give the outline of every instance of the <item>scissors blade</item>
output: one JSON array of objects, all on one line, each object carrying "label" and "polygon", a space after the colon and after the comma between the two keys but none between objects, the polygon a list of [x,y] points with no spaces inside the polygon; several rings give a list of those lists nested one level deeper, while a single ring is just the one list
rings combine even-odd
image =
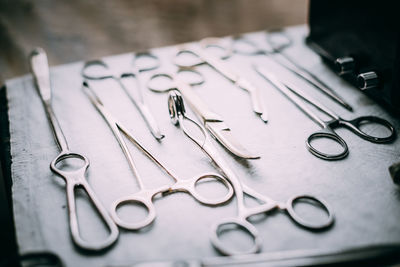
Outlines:
[{"label": "scissors blade", "polygon": [[219,59],[214,57],[207,54],[203,50],[197,49],[199,50],[195,50],[195,53],[200,56],[201,59],[216,70],[218,72],[236,85],[240,88],[244,90],[249,92],[251,99],[253,111],[260,116],[262,120],[266,123],[268,121],[268,117],[266,111],[265,105],[262,101],[261,93],[259,89],[251,84],[248,80],[246,80],[239,75],[233,72]]},{"label": "scissors blade", "polygon": [[248,81],[242,78],[238,78],[240,79],[236,82],[236,85],[245,90],[249,92],[251,99],[253,111],[257,114],[260,115],[261,118],[265,123],[268,122],[268,115],[266,111],[266,108],[262,100],[262,96],[261,92],[258,88],[254,86]]},{"label": "scissors blade", "polygon": [[249,151],[245,148],[236,140],[231,131],[229,127],[223,122],[212,122],[206,121],[205,126],[215,139],[217,140],[227,149],[233,154],[239,157],[247,159],[257,159],[261,157]]}]

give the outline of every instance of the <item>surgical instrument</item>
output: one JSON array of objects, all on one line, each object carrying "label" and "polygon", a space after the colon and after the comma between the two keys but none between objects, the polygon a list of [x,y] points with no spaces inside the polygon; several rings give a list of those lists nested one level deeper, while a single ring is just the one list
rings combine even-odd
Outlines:
[{"label": "surgical instrument", "polygon": [[[227,46],[223,44],[223,40],[218,38],[207,38],[200,41],[200,49],[194,45],[181,47],[175,58],[175,63],[177,66],[185,68],[198,66],[203,64],[207,64],[240,88],[246,91],[250,94],[253,111],[260,116],[261,119],[266,123],[268,119],[267,113],[260,89],[251,84],[248,80],[235,73],[224,64],[221,59],[227,59],[231,55],[232,51],[231,46]],[[223,50],[224,54],[219,58],[206,52],[207,47],[217,47]],[[184,54],[191,54],[197,58],[192,62],[187,62],[187,60],[182,60]]]},{"label": "surgical instrument", "polygon": [[[310,135],[306,141],[306,145],[309,151],[314,155],[322,159],[329,160],[337,160],[345,158],[348,154],[348,147],[346,143],[339,135],[335,133],[334,129],[340,127],[345,127],[360,137],[370,142],[377,143],[388,143],[395,139],[396,135],[396,132],[393,126],[387,120],[374,116],[363,116],[350,120],[344,120],[332,111],[307,95],[297,87],[285,81],[281,81],[273,74],[270,71],[263,67],[254,66],[255,70],[263,77],[266,79],[280,91],[311,119],[319,125],[323,129]],[[341,146],[343,150],[338,153],[326,153],[318,149],[312,145],[312,141],[325,138],[333,141]],[[368,124],[376,124],[381,126],[390,131],[390,135],[380,137],[367,134],[360,128]],[[330,120],[323,120],[309,109],[300,99],[304,100],[330,117]]]},{"label": "surgical instrument", "polygon": [[[328,86],[317,77],[303,67],[296,63],[293,59],[283,52],[284,49],[292,45],[293,42],[287,34],[282,31],[278,33],[267,33],[267,41],[270,45],[270,49],[265,49],[260,47],[249,39],[242,36],[235,37],[234,41],[233,50],[235,53],[247,55],[264,55],[271,59],[278,64],[290,71],[316,88],[320,90],[325,94],[351,112],[353,109],[347,102]],[[279,38],[279,41],[275,41]]]},{"label": "surgical instrument", "polygon": [[[235,173],[221,156],[210,141],[204,128],[185,115],[184,103],[182,98],[178,92],[171,91],[168,101],[169,112],[173,123],[180,125],[185,135],[198,145],[201,149],[215,164],[222,172],[232,185],[236,197],[237,215],[233,217],[224,219],[216,223],[212,226],[211,241],[216,250],[225,255],[246,254],[256,253],[260,251],[261,247],[261,241],[257,230],[248,220],[251,216],[269,212],[273,210],[285,210],[292,220],[302,227],[312,230],[321,230],[330,227],[334,221],[334,216],[332,210],[325,201],[311,195],[301,195],[293,196],[285,203],[278,202],[270,198],[255,191],[241,182]],[[225,227],[234,225],[237,227],[228,229],[232,231],[236,230],[245,232],[252,237],[253,243],[252,247],[246,250],[242,251],[233,250],[226,247],[220,238],[223,232]],[[299,201],[303,201],[311,206],[317,205],[327,213],[327,220],[319,223],[311,222],[300,217],[294,209],[294,204]],[[197,137],[186,127],[187,123],[195,124],[202,133],[203,139]],[[245,194],[259,202],[259,205],[252,207],[245,206]]]},{"label": "surgical instrument", "polygon": [[[177,192],[186,192],[193,196],[196,200],[202,204],[212,206],[221,205],[230,200],[233,194],[233,190],[229,182],[223,177],[217,174],[212,173],[208,173],[188,179],[182,179],[177,176],[157,159],[157,158],[141,145],[129,130],[119,122],[108,112],[99,98],[87,82],[84,82],[82,88],[92,103],[104,119],[112,131],[120,146],[137,181],[139,188],[138,192],[123,197],[115,201],[112,205],[110,213],[117,225],[126,229],[133,230],[138,230],[150,224],[156,217],[155,207],[153,203],[153,199],[159,192],[163,194]],[[123,138],[122,133],[141,151],[170,177],[174,180],[174,184],[162,186],[158,188],[150,189],[145,188],[135,163]],[[129,222],[125,221],[118,216],[117,209],[126,204],[132,204],[132,203],[144,206],[147,210],[147,215],[142,221]],[[205,197],[200,194],[195,186],[201,181],[206,181],[210,179],[220,183],[228,189],[226,194],[222,197],[218,198]]]},{"label": "surgical instrument", "polygon": [[[193,69],[180,69],[177,74],[158,73],[153,75],[149,80],[148,87],[151,91],[158,92],[166,92],[172,90],[179,90],[195,113],[202,122],[204,126],[211,134],[217,140],[229,151],[236,156],[247,159],[257,159],[260,157],[246,150],[240,143],[236,141],[230,129],[219,115],[210,110],[204,102],[193,90],[191,86],[203,84],[205,78],[198,72]],[[179,77],[179,74],[185,72],[189,72],[197,76],[198,79],[194,80],[193,79],[188,83]],[[167,78],[168,82],[164,81],[163,83],[156,81],[161,78]]]},{"label": "surgical instrument", "polygon": [[[31,70],[34,77],[38,93],[41,99],[49,122],[56,142],[61,151],[59,155],[51,162],[50,167],[51,171],[63,178],[66,182],[67,200],[69,215],[69,222],[72,238],[76,245],[84,249],[91,250],[101,250],[111,245],[117,240],[119,232],[117,227],[101,203],[85,178],[86,172],[90,164],[88,158],[83,155],[70,151],[65,137],[51,105],[51,87],[49,70],[47,58],[45,51],[41,48],[36,48],[31,52],[30,59]],[[107,238],[101,242],[96,243],[90,242],[82,238],[80,233],[76,211],[75,190],[77,187],[83,188],[99,214],[99,215],[108,228],[109,234]],[[74,166],[73,170],[64,168],[69,165],[67,159],[72,159],[81,163],[80,167]]]},{"label": "surgical instrument", "polygon": [[[149,52],[142,52],[134,54],[133,62],[130,68],[123,72],[113,72],[103,60],[95,60],[86,62],[82,71],[82,76],[87,79],[92,80],[114,79],[124,91],[139,111],[153,136],[158,140],[163,138],[164,136],[160,131],[156,121],[145,102],[142,90],[141,72],[150,71],[156,69],[160,66],[160,62],[157,56]],[[124,84],[122,80],[126,78],[134,78],[136,81],[136,96],[133,95],[133,90],[129,90]],[[96,70],[100,70],[100,73],[95,72],[93,67],[96,67]]]}]

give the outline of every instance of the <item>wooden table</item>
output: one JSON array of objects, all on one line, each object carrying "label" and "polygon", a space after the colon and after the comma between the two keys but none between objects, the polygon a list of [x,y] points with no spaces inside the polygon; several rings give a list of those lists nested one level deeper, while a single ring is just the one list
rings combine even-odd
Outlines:
[{"label": "wooden table", "polygon": [[135,0],[118,0],[112,1],[84,0],[59,1],[45,0],[40,1],[18,0],[11,1],[0,0],[0,78],[6,79],[27,73],[28,67],[26,59],[29,52],[34,46],[41,46],[46,50],[49,56],[51,65],[55,65],[101,57],[109,55],[198,40],[210,36],[220,36],[306,23],[307,7],[307,0],[259,0],[255,1],[241,0]]}]

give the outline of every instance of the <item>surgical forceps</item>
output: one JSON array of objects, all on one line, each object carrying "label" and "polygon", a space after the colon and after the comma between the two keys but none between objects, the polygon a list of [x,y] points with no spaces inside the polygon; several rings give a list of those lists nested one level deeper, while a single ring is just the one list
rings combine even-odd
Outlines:
[{"label": "surgical forceps", "polygon": [[[275,62],[293,73],[318,89],[351,112],[353,109],[349,104],[326,84],[313,74],[298,64],[286,54],[282,51],[286,48],[291,46],[293,42],[291,38],[286,34],[281,31],[274,33],[267,33],[266,38],[271,49],[265,49],[260,47],[255,43],[248,39],[242,36],[239,36],[234,39],[233,51],[238,54],[251,55],[263,55],[267,56],[272,55],[270,58]],[[273,41],[279,38],[280,41]]]},{"label": "surgical forceps", "polygon": [[[142,91],[142,82],[140,73],[156,69],[160,66],[160,62],[157,56],[148,52],[135,53],[132,65],[130,69],[121,73],[114,73],[103,60],[95,60],[86,62],[82,71],[82,76],[87,79],[92,80],[114,79],[124,91],[139,111],[153,136],[159,140],[165,136],[160,131],[157,124],[144,99]],[[123,78],[135,78],[137,87],[136,89],[137,93],[135,97],[133,94],[133,90],[129,90],[123,83]],[[90,70],[93,66],[102,72],[98,73],[94,72],[94,67],[91,72]]]},{"label": "surgical forceps", "polygon": [[[260,157],[246,150],[239,142],[237,142],[232,134],[230,129],[219,115],[210,110],[200,97],[194,92],[191,86],[202,84],[205,79],[200,73],[192,69],[180,69],[177,74],[158,73],[153,75],[149,80],[148,87],[151,91],[158,92],[166,92],[172,90],[176,90],[180,91],[195,113],[203,123],[205,127],[212,135],[216,139],[229,151],[236,156],[247,159],[257,159]],[[178,78],[179,73],[182,73],[187,72],[197,76],[197,80],[191,80],[189,84],[179,77]],[[157,83],[157,79],[164,78],[169,79],[169,82]]]},{"label": "surgical forceps", "polygon": [[[34,77],[38,93],[41,99],[56,142],[61,151],[59,155],[51,162],[50,167],[51,171],[63,178],[66,182],[67,200],[69,215],[69,222],[72,238],[76,245],[84,249],[91,250],[101,250],[111,245],[117,240],[119,232],[117,227],[101,203],[85,178],[85,174],[90,164],[88,158],[83,155],[70,151],[65,137],[55,115],[51,105],[51,90],[49,70],[47,58],[45,51],[41,48],[37,48],[31,52],[30,59],[31,70]],[[75,198],[75,187],[83,188],[109,230],[109,236],[103,241],[96,244],[86,241],[81,237],[77,218]],[[63,164],[65,164],[67,159],[73,159],[79,161],[82,165],[71,170],[63,168]]]},{"label": "surgical forceps", "polygon": [[[155,207],[153,203],[153,199],[159,192],[163,194],[177,192],[186,192],[193,196],[196,200],[202,204],[212,206],[222,205],[231,199],[233,195],[233,190],[229,182],[223,177],[217,174],[208,173],[188,179],[183,179],[179,178],[136,140],[130,132],[108,112],[99,98],[85,81],[82,88],[92,103],[105,120],[111,129],[121,148],[137,181],[139,187],[139,191],[135,193],[117,200],[113,203],[110,213],[116,224],[123,228],[131,230],[138,230],[150,224],[155,219],[156,215]],[[144,185],[128,148],[122,136],[122,133],[150,159],[166,173],[170,177],[174,180],[174,184],[153,189],[145,189]],[[135,203],[144,206],[147,210],[147,215],[142,221],[136,222],[127,222],[121,219],[117,213],[117,209],[123,205],[130,203]],[[219,198],[207,198],[203,196],[197,191],[196,186],[198,182],[207,179],[212,179],[224,185],[228,190],[226,195]]]},{"label": "surgical forceps", "polygon": [[[345,158],[348,154],[348,147],[346,143],[339,135],[335,133],[334,129],[340,127],[345,127],[347,128],[360,137],[370,142],[377,143],[388,143],[395,139],[396,135],[395,129],[387,120],[374,116],[363,116],[350,120],[344,120],[332,111],[307,95],[298,88],[291,84],[279,80],[269,71],[266,68],[254,66],[255,70],[263,77],[271,83],[299,108],[303,112],[311,119],[319,125],[323,129],[312,134],[307,138],[306,143],[307,148],[313,155],[326,160],[337,160]],[[312,141],[321,138],[329,139],[339,144],[343,150],[338,153],[326,153],[317,149],[317,148],[312,145]],[[362,131],[361,126],[364,126],[368,124],[377,124],[384,127],[390,131],[390,135],[384,137],[372,136]],[[331,119],[327,121],[323,120],[310,110],[300,99],[301,98],[330,117]]]},{"label": "surgical forceps", "polygon": [[[220,38],[206,38],[200,41],[200,48],[193,45],[189,47],[183,46],[178,52],[175,58],[175,64],[182,68],[195,67],[203,64],[207,64],[240,88],[246,91],[250,94],[253,111],[260,116],[261,119],[266,123],[268,119],[267,113],[260,89],[251,84],[249,81],[229,69],[222,61],[222,59],[226,59],[231,56],[232,52],[231,46],[225,46]],[[207,47],[217,47],[223,50],[224,54],[219,58],[206,52]],[[183,54],[191,54],[197,58],[193,61],[183,60]]]},{"label": "surgical forceps", "polygon": [[[244,254],[256,253],[260,251],[261,247],[261,241],[257,230],[248,220],[251,216],[269,212],[273,210],[285,210],[291,219],[299,225],[307,229],[314,230],[321,230],[330,227],[334,221],[334,216],[332,210],[324,200],[311,195],[299,195],[291,197],[286,203],[281,203],[259,193],[242,183],[226,162],[220,155],[210,141],[204,128],[186,116],[182,97],[175,91],[171,91],[168,101],[169,112],[173,123],[181,126],[184,133],[187,136],[202,149],[202,150],[219,168],[232,185],[236,196],[237,208],[237,216],[224,219],[212,226],[211,241],[214,247],[221,253],[225,255]],[[243,231],[251,236],[254,242],[250,249],[243,251],[235,251],[227,248],[220,239],[220,235],[224,232],[224,227],[235,225],[237,230]],[[295,202],[308,200],[317,203],[327,213],[328,217],[326,221],[321,223],[311,222],[302,218],[295,212],[294,208]],[[204,139],[196,138],[194,134],[191,134],[185,123],[191,123],[197,126],[202,133]],[[244,200],[245,194],[258,201],[260,205],[253,207],[246,207]],[[305,202],[311,205],[313,205],[309,202]]]}]

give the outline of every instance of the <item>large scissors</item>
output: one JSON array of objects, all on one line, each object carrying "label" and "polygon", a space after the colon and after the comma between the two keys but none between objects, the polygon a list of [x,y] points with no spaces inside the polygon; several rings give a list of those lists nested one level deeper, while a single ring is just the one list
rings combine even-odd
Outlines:
[{"label": "large scissors", "polygon": [[[149,79],[148,88],[155,92],[166,92],[172,90],[178,90],[183,96],[195,113],[203,123],[205,127],[212,135],[216,139],[229,151],[236,156],[247,159],[258,159],[258,156],[250,152],[237,141],[235,139],[230,129],[219,115],[210,110],[204,101],[196,94],[192,88],[192,86],[202,84],[205,79],[201,74],[193,69],[180,69],[177,74],[159,73],[155,74]],[[188,72],[191,73],[191,80],[187,82],[178,76],[184,72]],[[163,82],[158,80],[163,78]]]},{"label": "large scissors", "polygon": [[233,52],[246,55],[261,55],[268,56],[278,64],[287,69],[313,86],[350,111],[354,110],[348,103],[331,88],[313,74],[296,62],[283,51],[294,43],[292,40],[284,31],[268,32],[266,38],[270,48],[262,48],[249,39],[242,36],[238,36],[234,38]]},{"label": "large scissors", "polygon": [[[115,201],[112,205],[110,213],[115,222],[121,227],[131,230],[138,230],[150,224],[155,219],[156,215],[155,207],[153,203],[153,199],[159,192],[163,194],[177,192],[185,192],[190,194],[199,202],[205,205],[214,206],[223,204],[230,200],[233,194],[233,190],[229,182],[223,177],[217,174],[212,173],[208,173],[193,177],[192,179],[181,179],[165,166],[158,159],[139,143],[132,133],[119,122],[108,112],[99,98],[91,88],[87,82],[83,82],[83,87],[84,91],[90,99],[92,103],[103,117],[109,126],[118,142],[126,158],[139,186],[139,191],[128,196],[123,197]],[[174,184],[162,186],[154,189],[146,189],[128,148],[122,136],[123,134],[170,177],[174,180]],[[143,220],[134,222],[127,222],[120,218],[117,213],[117,209],[126,204],[138,204],[144,206],[147,210],[147,215]],[[227,188],[227,192],[224,196],[216,198],[205,197],[197,191],[196,186],[200,181],[209,181],[210,179],[220,183]]]},{"label": "large scissors", "polygon": [[[48,62],[46,54],[44,50],[40,48],[36,48],[30,55],[30,62],[31,68],[39,95],[43,103],[47,117],[50,123],[57,145],[61,151],[59,155],[51,162],[50,167],[51,171],[62,177],[66,181],[67,200],[69,215],[69,222],[72,238],[76,245],[84,249],[91,250],[101,250],[111,245],[117,240],[119,233],[118,228],[101,203],[85,178],[86,172],[89,166],[89,162],[88,158],[81,154],[70,151],[65,137],[55,115],[51,105],[51,89]],[[81,237],[76,211],[75,190],[78,187],[83,188],[109,230],[109,236],[104,240],[96,243],[90,242]],[[72,171],[68,166],[73,167],[67,163],[67,159],[73,159],[81,163],[79,167],[74,165]]]},{"label": "large scissors", "polygon": [[[343,119],[329,109],[306,94],[294,85],[287,82],[279,80],[278,78],[264,67],[254,66],[254,67],[259,74],[269,81],[297,106],[302,111],[323,129],[312,134],[307,138],[306,143],[308,150],[317,157],[327,160],[336,160],[345,158],[348,154],[348,147],[346,143],[339,135],[334,132],[334,129],[340,127],[346,127],[361,138],[374,143],[388,143],[395,139],[396,135],[396,132],[392,124],[386,120],[375,116],[364,116],[358,117],[352,120],[347,120]],[[321,151],[311,144],[313,140],[327,138],[339,144],[342,148],[341,152],[337,153],[328,153]],[[364,132],[360,127],[368,124],[378,124],[389,130],[390,133],[386,136],[382,137],[370,135]],[[306,101],[330,117],[331,119],[327,121],[322,119],[309,109],[300,99],[300,98]]]},{"label": "large scissors", "polygon": [[[307,229],[314,230],[321,230],[330,227],[334,221],[334,216],[332,211],[328,204],[323,200],[311,195],[299,195],[291,197],[286,203],[279,202],[257,192],[242,183],[231,168],[221,156],[210,141],[204,128],[185,115],[183,99],[177,91],[171,91],[168,101],[168,105],[171,119],[174,124],[180,125],[184,133],[195,143],[199,146],[202,150],[219,168],[232,185],[236,196],[237,208],[237,216],[224,219],[214,224],[212,228],[211,237],[211,241],[214,247],[221,253],[225,255],[245,254],[256,253],[260,251],[261,247],[261,241],[257,230],[248,220],[251,216],[269,212],[273,210],[285,210],[291,219],[299,225]],[[234,230],[243,231],[251,236],[254,241],[252,247],[247,250],[241,251],[236,251],[226,247],[220,239],[226,226],[237,226],[229,230]],[[313,206],[316,204],[328,214],[327,219],[323,222],[318,223],[309,221],[304,219],[297,214],[294,209],[294,204],[299,201],[303,201]],[[260,205],[253,207],[246,207],[244,200],[245,194],[258,201]],[[193,133],[193,127],[185,127],[189,123],[194,124],[200,129],[203,138],[198,138],[199,135]]]},{"label": "large scissors", "polygon": [[[183,45],[178,52],[175,58],[175,64],[180,67],[185,68],[198,66],[203,64],[207,64],[240,88],[242,88],[250,94],[253,111],[260,116],[260,117],[264,122],[268,121],[267,111],[266,110],[261,91],[247,80],[241,76],[233,72],[221,59],[227,59],[232,53],[231,46],[225,45],[222,39],[218,38],[205,38],[199,42],[200,48],[192,44],[190,47]],[[217,47],[223,50],[223,55],[219,58],[205,51],[209,47]],[[191,54],[195,57],[191,60],[187,60],[184,54]]]},{"label": "large scissors", "polygon": [[[146,103],[142,91],[142,82],[140,73],[156,69],[160,66],[160,62],[157,56],[149,52],[141,52],[135,54],[133,58],[133,62],[130,68],[123,72],[116,72],[109,68],[109,67],[103,60],[94,60],[86,62],[82,71],[82,76],[87,79],[92,80],[114,79],[124,91],[139,111],[153,136],[157,139],[161,139],[165,136],[160,131],[156,121]],[[122,81],[126,78],[135,78],[137,87],[136,90],[128,89],[126,85]]]}]

